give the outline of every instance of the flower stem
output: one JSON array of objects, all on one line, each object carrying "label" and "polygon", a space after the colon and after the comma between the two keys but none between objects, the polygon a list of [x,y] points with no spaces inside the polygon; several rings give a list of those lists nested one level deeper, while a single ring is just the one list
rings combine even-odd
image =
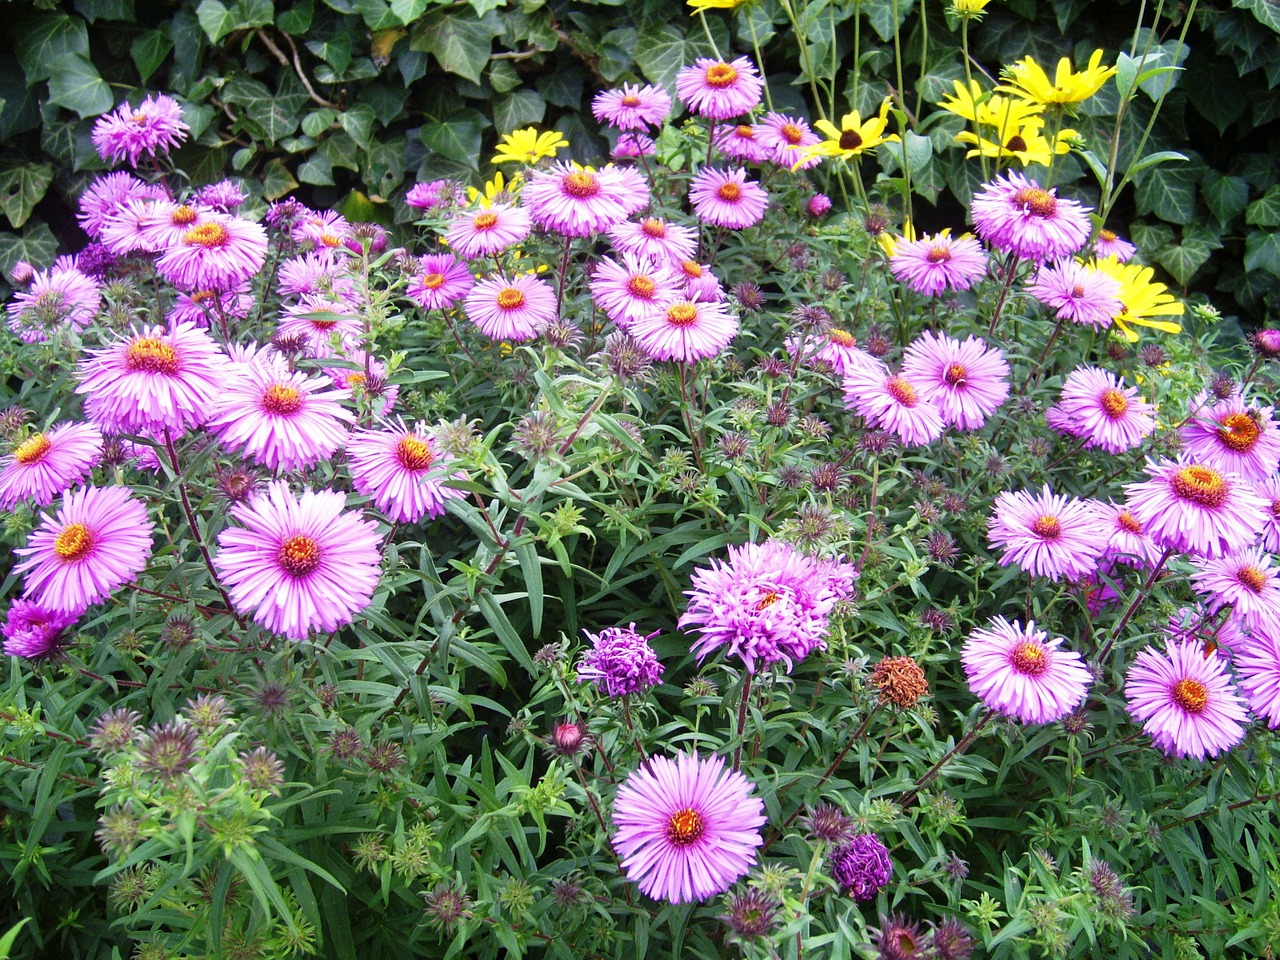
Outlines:
[{"label": "flower stem", "polygon": [[1172,548],[1167,548],[1154,566],[1142,587],[1135,595],[1119,621],[1118,621],[1106,643],[1098,655],[1099,663],[1104,660],[1115,642],[1136,611],[1140,603],[1149,593],[1167,561],[1174,552]]},{"label": "flower stem", "polygon": [[748,700],[752,683],[752,675],[749,671],[744,677],[741,692],[738,712],[737,737],[733,766],[734,771],[738,771],[740,767],[742,750],[748,709]]},{"label": "flower stem", "polygon": [[995,715],[995,708],[989,708],[983,715],[975,726],[971,728],[953,748],[930,768],[917,782],[914,787],[902,794],[900,800],[900,805],[905,808],[919,793],[938,776],[942,768],[955,757],[966,750]]}]

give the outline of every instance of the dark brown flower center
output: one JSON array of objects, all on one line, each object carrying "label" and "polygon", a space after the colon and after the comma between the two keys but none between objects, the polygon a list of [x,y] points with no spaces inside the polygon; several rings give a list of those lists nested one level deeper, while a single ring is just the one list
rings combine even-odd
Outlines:
[{"label": "dark brown flower center", "polygon": [[42,433],[38,433],[31,436],[17,446],[13,454],[15,460],[19,463],[25,465],[30,465],[38,463],[43,459],[52,447],[51,441]]},{"label": "dark brown flower center", "polygon": [[64,562],[73,563],[82,559],[92,551],[96,539],[88,527],[80,523],[73,523],[64,528],[55,538],[54,545],[54,552]]},{"label": "dark brown flower center", "polygon": [[667,826],[667,837],[670,843],[678,847],[686,847],[695,843],[704,835],[706,826],[704,817],[696,810],[692,808],[684,808],[670,815]]},{"label": "dark brown flower center", "polygon": [[856,150],[862,146],[864,141],[860,134],[856,131],[850,130],[846,130],[841,133],[839,140],[839,146],[841,150],[849,151]]},{"label": "dark brown flower center", "polygon": [[1184,678],[1175,683],[1171,691],[1172,700],[1187,713],[1199,714],[1207,707],[1209,698],[1207,689],[1203,683],[1191,678]]},{"label": "dark brown flower center", "polygon": [[1019,135],[1015,135],[1010,138],[1006,144],[1006,149],[1012,152],[1023,152],[1028,149],[1028,145],[1024,138]]},{"label": "dark brown flower center", "polygon": [[418,437],[409,435],[399,441],[395,451],[396,459],[405,469],[415,472],[421,471],[430,467],[434,460],[434,456],[428,444]]},{"label": "dark brown flower center", "polygon": [[277,559],[282,568],[293,577],[303,577],[314,571],[321,563],[321,550],[319,544],[312,538],[298,533],[280,545]]},{"label": "dark brown flower center", "polygon": [[1050,662],[1050,654],[1043,644],[1034,640],[1024,640],[1015,647],[1010,656],[1010,662],[1017,671],[1027,676],[1038,676],[1042,674],[1048,669]]},{"label": "dark brown flower center", "polygon": [[156,337],[142,337],[130,343],[125,352],[125,365],[131,371],[174,376],[179,372],[180,364],[177,352],[171,345]]}]

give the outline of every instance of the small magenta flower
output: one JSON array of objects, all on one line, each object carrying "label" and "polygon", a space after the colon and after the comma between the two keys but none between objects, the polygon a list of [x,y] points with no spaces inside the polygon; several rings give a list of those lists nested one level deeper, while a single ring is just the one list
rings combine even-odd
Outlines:
[{"label": "small magenta flower", "polygon": [[617,176],[617,169],[611,166],[599,171],[560,161],[549,169],[534,171],[522,191],[521,198],[533,222],[543,229],[568,237],[581,238],[595,236],[626,220],[632,211]]},{"label": "small magenta flower", "polygon": [[844,374],[843,385],[845,405],[863,417],[870,425],[889,431],[909,446],[925,445],[937,439],[943,433],[944,425],[940,409],[924,397],[916,384],[903,374],[893,373],[882,366],[879,370],[868,365],[855,367]]},{"label": "small magenta flower", "polygon": [[217,214],[185,231],[178,242],[156,260],[156,272],[179,288],[187,291],[208,290],[229,290],[237,287],[257,274],[265,262],[268,246],[266,231],[261,225],[241,218]]},{"label": "small magenta flower", "polygon": [[634,621],[629,627],[609,627],[595,634],[583,630],[593,647],[583,654],[577,668],[579,682],[591,682],[609,697],[621,697],[640,692],[659,683],[664,669],[648,642],[661,631],[655,631],[647,635],[637,634]]},{"label": "small magenta flower", "polygon": [[1258,482],[1275,475],[1280,464],[1280,431],[1273,417],[1273,408],[1245,401],[1238,391],[1233,389],[1227,396],[1213,403],[1202,393],[1192,403],[1192,410],[1179,430],[1182,440],[1182,448],[1188,456],[1224,471],[1235,473],[1247,480]]},{"label": "small magenta flower", "polygon": [[1226,658],[1216,656],[1205,657],[1202,643],[1192,640],[1169,643],[1163,655],[1150,648],[1140,651],[1126,678],[1125,694],[1130,714],[1143,723],[1143,729],[1161,749],[1171,756],[1207,759],[1228,750],[1244,737],[1247,716],[1228,675]]},{"label": "small magenta flower", "polygon": [[62,423],[44,431],[31,434],[0,459],[0,509],[11,510],[21,501],[29,499],[41,506],[46,505],[71,486],[86,479],[103,454],[103,438],[97,427],[90,423]]},{"label": "small magenta flower", "polygon": [[524,240],[531,231],[532,221],[528,212],[522,208],[503,204],[495,204],[490,207],[461,214],[452,221],[446,231],[446,241],[449,247],[460,256],[468,259],[495,254]]},{"label": "small magenta flower", "polygon": [[695,213],[704,222],[729,229],[743,229],[761,221],[769,202],[768,194],[755,182],[746,180],[746,171],[740,168],[727,170],[704,166],[693,178],[690,185],[689,198]]},{"label": "small magenta flower", "polygon": [[1005,716],[1013,717],[1025,724],[1049,723],[1061,719],[1083,703],[1091,682],[1089,672],[1078,653],[1061,649],[1062,638],[1050,638],[1031,621],[1024,629],[1016,619],[1011,623],[1000,615],[991,620],[989,626],[972,632],[962,648],[961,659],[970,690],[990,708]]},{"label": "small magenta flower", "polygon": [[717,355],[727,347],[739,330],[738,320],[722,303],[679,298],[656,307],[633,321],[629,332],[652,359],[690,363]]},{"label": "small magenta flower", "polygon": [[536,336],[539,330],[557,316],[556,293],[548,282],[532,275],[522,275],[509,278],[498,275],[476,283],[466,297],[464,308],[467,318],[487,336],[494,340],[526,341]]},{"label": "small magenta flower", "polygon": [[1086,366],[1073,370],[1065,379],[1059,401],[1046,415],[1054,429],[1082,439],[1084,449],[1100,448],[1111,454],[1118,454],[1139,446],[1155,431],[1154,407],[1140,396],[1136,387],[1129,387],[1116,375],[1096,367]]},{"label": "small magenta flower", "polygon": [[698,242],[697,232],[692,228],[657,217],[649,216],[636,221],[625,221],[610,228],[609,236],[617,252],[648,258],[656,262],[692,259],[696,254]]},{"label": "small magenta flower", "polygon": [[715,120],[727,120],[749,112],[760,102],[764,85],[754,65],[744,56],[729,62],[707,58],[698,58],[693,65],[682,68],[676,77],[676,93],[693,114]]},{"label": "small magenta flower", "polygon": [[997,497],[989,524],[989,536],[992,546],[1003,548],[1000,565],[1015,564],[1032,574],[1053,580],[1082,578],[1094,572],[1106,544],[1109,531],[1104,522],[1100,506],[1094,501],[1054,494],[1046,484],[1037,495],[1027,491],[1004,491]]},{"label": "small magenta flower", "polygon": [[660,127],[670,113],[672,100],[662,88],[651,84],[639,85],[624,82],[621,88],[601,91],[595,95],[592,104],[592,113],[597,120],[623,131],[640,131],[652,127]]},{"label": "small magenta flower", "polygon": [[190,128],[182,119],[181,107],[175,99],[164,93],[147,97],[135,108],[124,102],[114,111],[99,118],[92,127],[91,138],[101,158],[108,163],[118,163],[126,159],[135,169],[142,157],[155,158],[165,154],[186,139]]},{"label": "small magenta flower", "polygon": [[860,902],[871,901],[891,879],[893,864],[887,848],[875,833],[863,833],[855,835],[834,847],[830,855],[830,867],[832,876],[840,885],[843,890]]},{"label": "small magenta flower", "polygon": [[903,376],[918,389],[923,400],[933,403],[938,409],[944,424],[963,430],[980,430],[988,417],[1004,403],[1009,393],[1009,366],[1000,350],[973,336],[960,341],[945,334],[925,332],[910,344],[904,353],[901,368]]},{"label": "small magenta flower", "polygon": [[47,609],[39,603],[19,598],[12,602],[3,626],[3,655],[33,660],[57,656],[63,646],[66,632],[79,618],[82,611],[78,610],[67,613]]},{"label": "small magenta flower", "polygon": [[898,240],[889,262],[892,275],[916,292],[926,296],[936,296],[947,290],[960,291],[967,290],[987,274],[987,258],[982,246],[974,237],[953,238],[945,231],[936,235],[925,235],[915,240]]},{"label": "small magenta flower", "polygon": [[466,264],[447,254],[426,256],[421,260],[419,269],[409,281],[406,290],[407,295],[425,309],[446,309],[464,298],[474,285],[474,279]]},{"label": "small magenta flower", "polygon": [[420,424],[410,429],[401,420],[377,430],[358,429],[346,443],[353,483],[358,491],[372,497],[376,506],[391,520],[402,523],[415,523],[424,518],[434,518],[444,514],[447,500],[462,497],[462,492],[445,486],[446,480],[463,476],[452,471],[453,458],[439,448],[433,436]]},{"label": "small magenta flower", "polygon": [[980,237],[997,249],[1011,252],[1022,259],[1041,262],[1069,257],[1081,249],[1088,240],[1091,229],[1087,209],[1074,201],[1058,197],[1055,189],[1047,189],[1015,172],[1011,172],[983,186],[973,199],[971,211],[975,229]]},{"label": "small magenta flower", "polygon": [[1102,229],[1094,242],[1093,250],[1095,258],[1102,259],[1113,257],[1120,263],[1126,263],[1136,254],[1137,250],[1133,244],[1108,229]]}]

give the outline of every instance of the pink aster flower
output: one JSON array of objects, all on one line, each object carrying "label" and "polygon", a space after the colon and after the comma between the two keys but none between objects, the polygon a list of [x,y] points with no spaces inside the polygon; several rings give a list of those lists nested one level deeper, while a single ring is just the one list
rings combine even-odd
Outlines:
[{"label": "pink aster flower", "polygon": [[570,163],[560,162],[548,169],[534,171],[521,191],[521,199],[534,223],[543,229],[569,237],[589,237],[603,232],[626,219],[630,212],[622,194],[614,190],[616,182],[610,173],[599,172]]},{"label": "pink aster flower", "polygon": [[316,359],[330,358],[339,350],[353,345],[363,337],[363,323],[356,305],[344,300],[335,300],[319,294],[309,294],[284,309],[275,334],[282,338],[297,338],[305,343],[303,350],[306,357]]},{"label": "pink aster flower", "polygon": [[725,157],[744,163],[762,163],[766,158],[766,151],[761,142],[758,128],[750,124],[738,124],[716,130],[714,143],[716,150]]},{"label": "pink aster flower", "polygon": [[982,187],[972,200],[971,213],[977,233],[992,246],[1010,252],[1023,259],[1039,262],[1070,257],[1084,246],[1090,235],[1089,209],[1074,201],[1059,198],[1054,189],[1047,189],[1015,172],[1009,172]]},{"label": "pink aster flower", "polygon": [[162,327],[144,328],[102,349],[92,351],[89,359],[81,361],[77,372],[81,382],[75,392],[86,396],[86,414],[107,434],[135,434],[151,432],[161,436],[166,429],[178,434],[205,422],[211,402],[223,392],[228,371],[228,360],[208,334],[189,324],[175,324],[167,331]]},{"label": "pink aster flower", "polygon": [[80,199],[77,217],[86,233],[95,240],[101,239],[102,231],[109,221],[123,210],[130,201],[160,200],[165,198],[164,188],[157,184],[149,184],[126,172],[114,172],[93,180]]},{"label": "pink aster flower", "polygon": [[830,614],[836,603],[852,596],[856,572],[851,564],[806,556],[784,541],[729,546],[729,561],[712,560],[709,568],[701,568],[694,572],[689,603],[678,624],[682,630],[696,629],[701,635],[692,648],[700,661],[720,648],[740,660],[750,674],[780,663],[788,673],[812,651],[825,649]]},{"label": "pink aster flower", "polygon": [[1102,561],[1112,561],[1143,569],[1153,568],[1159,561],[1161,551],[1145,533],[1141,523],[1124,505],[1112,503],[1098,505],[1106,539],[1102,554]]},{"label": "pink aster flower", "polygon": [[1225,659],[1214,656],[1206,658],[1201,644],[1193,640],[1169,643],[1163,655],[1150,648],[1140,650],[1126,677],[1125,692],[1129,713],[1143,724],[1143,729],[1167,755],[1200,759],[1217,756],[1243,739],[1247,716],[1227,673]]},{"label": "pink aster flower", "polygon": [[1128,507],[1155,543],[1163,548],[1205,557],[1220,557],[1250,545],[1267,523],[1269,504],[1238,476],[1190,459],[1148,461],[1145,469],[1151,479],[1125,486]]},{"label": "pink aster flower", "polygon": [[1115,316],[1123,311],[1119,284],[1114,278],[1091,266],[1072,259],[1062,259],[1051,267],[1040,267],[1028,291],[1035,299],[1053,310],[1056,318],[1100,329],[1110,328]]},{"label": "pink aster flower", "polygon": [[350,399],[350,391],[332,388],[325,378],[291,370],[284,358],[274,357],[238,366],[238,374],[224,383],[212,406],[207,427],[225,448],[242,453],[271,470],[294,470],[305,469],[331,456],[345,444],[348,434],[346,424],[353,422],[356,416],[337,401]]},{"label": "pink aster flower", "polygon": [[76,268],[56,267],[48,271],[35,271],[30,285],[17,293],[7,309],[9,315],[8,326],[24,343],[45,342],[53,332],[67,328],[79,332],[94,321],[101,303],[101,286]]},{"label": "pink aster flower", "polygon": [[729,345],[739,330],[738,319],[721,303],[678,298],[658,306],[632,321],[629,331],[646,354],[655,360],[671,360],[687,363],[717,355]]},{"label": "pink aster flower", "polygon": [[856,339],[847,330],[831,327],[822,334],[808,337],[793,335],[787,338],[785,347],[793,357],[799,350],[804,349],[803,361],[807,363],[821,362],[827,364],[836,378],[842,379],[856,370],[868,376],[882,378],[888,374],[887,367],[880,361],[858,347]]},{"label": "pink aster flower", "polygon": [[103,440],[98,428],[89,423],[63,423],[44,431],[31,434],[0,459],[0,509],[11,510],[20,502],[29,499],[42,506],[51,502],[66,489],[88,477],[102,454]]},{"label": "pink aster flower", "polygon": [[227,178],[217,182],[200,187],[193,196],[196,203],[206,205],[224,212],[229,212],[244,203],[248,198],[239,182]]},{"label": "pink aster flower", "polygon": [[1280,634],[1254,635],[1235,660],[1236,673],[1240,690],[1253,713],[1267,722],[1269,728],[1273,730],[1280,728]]},{"label": "pink aster flower", "polygon": [[1192,403],[1192,411],[1179,430],[1182,440],[1182,449],[1189,457],[1256,482],[1275,475],[1280,465],[1280,432],[1272,415],[1274,408],[1245,402],[1238,392],[1209,405],[1203,393]]},{"label": "pink aster flower", "polygon": [[360,493],[371,496],[376,507],[390,520],[401,523],[415,523],[424,518],[435,518],[445,513],[446,500],[462,497],[462,493],[443,484],[452,477],[466,479],[452,470],[453,459],[438,447],[433,436],[420,423],[411,430],[401,421],[376,430],[357,430],[346,444],[353,484]]},{"label": "pink aster flower", "polygon": [[345,240],[351,233],[351,225],[342,215],[333,210],[317,211],[307,210],[304,214],[296,219],[291,228],[291,238],[298,243],[311,243],[319,250],[345,250]]},{"label": "pink aster flower", "polygon": [[660,127],[671,111],[672,101],[663,89],[652,84],[640,85],[624,83],[622,88],[598,92],[592,101],[592,112],[597,121],[609,124],[618,130],[629,131],[644,130],[649,127]]},{"label": "pink aster flower", "polygon": [[1280,552],[1280,477],[1274,476],[1255,484],[1255,491],[1264,503],[1265,523],[1259,535],[1259,542],[1267,550],[1273,553]]},{"label": "pink aster flower", "polygon": [[114,111],[98,118],[91,132],[92,141],[101,158],[108,163],[118,163],[127,158],[130,165],[136,168],[141,157],[155,158],[163,155],[186,139],[190,128],[182,119],[181,107],[172,97],[160,94],[146,97],[136,109],[125,102]]},{"label": "pink aster flower", "polygon": [[356,303],[359,298],[354,279],[349,269],[351,259],[328,248],[322,248],[288,260],[280,265],[277,276],[277,287],[282,294],[291,295],[321,294]]},{"label": "pink aster flower", "polygon": [[855,411],[871,425],[893,433],[907,446],[928,444],[940,436],[945,426],[938,406],[922,397],[918,386],[902,374],[892,373],[886,368],[859,368],[846,372],[843,379],[843,390],[846,407]]},{"label": "pink aster flower", "polygon": [[770,160],[779,165],[791,169],[809,169],[820,164],[823,159],[819,156],[813,156],[801,161],[803,149],[821,142],[821,138],[811,130],[807,121],[770,111],[757,126],[759,144]]},{"label": "pink aster flower", "polygon": [[894,277],[918,293],[928,296],[936,296],[946,290],[967,291],[973,283],[985,277],[987,270],[986,256],[980,243],[972,237],[953,238],[945,232],[937,235],[924,235],[916,240],[899,240],[890,259],[890,268]]},{"label": "pink aster flower", "polygon": [[1118,454],[1139,446],[1155,431],[1154,408],[1139,395],[1137,388],[1127,387],[1122,379],[1099,368],[1087,366],[1073,370],[1067,377],[1053,415],[1046,414],[1055,430],[1083,439],[1085,449],[1100,448],[1111,454]]},{"label": "pink aster flower", "polygon": [[408,190],[405,196],[405,204],[412,208],[426,212],[448,204],[453,200],[454,191],[453,184],[447,180],[442,179],[423,183],[417,183]]},{"label": "pink aster flower", "polygon": [[381,558],[376,524],[345,508],[345,497],[341,492],[304,490],[296,499],[284,481],[279,479],[248,501],[231,506],[230,515],[240,525],[227,527],[220,534],[213,564],[237,611],[247,613],[268,630],[301,641],[314,629],[324,632],[336,631],[368,605],[379,580]]},{"label": "pink aster flower", "polygon": [[165,315],[166,325],[193,324],[199,327],[208,327],[210,323],[228,319],[245,319],[256,305],[256,301],[249,291],[249,285],[245,284],[233,290],[221,291],[208,290],[177,294],[173,304]]},{"label": "pink aster flower", "polygon": [[683,283],[672,270],[645,257],[625,253],[621,263],[611,258],[603,258],[593,271],[590,286],[592,299],[617,326],[628,330],[634,322],[663,304],[679,298],[683,292]]},{"label": "pink aster flower", "polygon": [[1031,621],[1024,627],[999,616],[992,619],[987,627],[973,630],[961,650],[961,659],[970,691],[999,714],[1017,719],[1024,724],[1048,723],[1061,719],[1083,703],[1091,682],[1089,672],[1078,653],[1061,649],[1063,638],[1051,638]]},{"label": "pink aster flower", "polygon": [[522,241],[529,235],[532,225],[529,213],[522,208],[500,204],[495,204],[491,207],[458,215],[449,225],[446,232],[446,242],[459,256],[469,259],[498,253]]},{"label": "pink aster flower", "polygon": [[77,611],[66,613],[47,609],[41,604],[18,598],[12,602],[2,629],[4,638],[2,655],[34,660],[55,657],[61,651],[67,629],[77,621],[82,611]]},{"label": "pink aster flower", "polygon": [[1030,573],[1054,580],[1083,578],[1095,571],[1105,545],[1107,532],[1097,502],[1053,494],[1046,483],[1037,496],[1025,491],[1005,491],[998,495],[988,526],[991,546],[1003,548],[1000,565],[1016,564]]},{"label": "pink aster flower", "polygon": [[921,398],[937,406],[944,424],[963,430],[979,430],[991,414],[1003,404],[1009,393],[1009,367],[1000,350],[971,335],[962,342],[944,334],[925,332],[910,344],[904,353],[901,368],[902,373],[918,390]]},{"label": "pink aster flower", "polygon": [[420,262],[419,269],[409,281],[406,290],[407,295],[425,309],[448,309],[466,296],[474,284],[474,279],[466,264],[447,254],[425,256]]},{"label": "pink aster flower", "polygon": [[652,899],[676,903],[693,903],[723,893],[751,869],[763,840],[761,829],[766,820],[762,801],[754,795],[752,785],[741,773],[726,768],[724,760],[716,755],[703,759],[693,752],[676,757],[654,756],[627,776],[619,788],[612,815],[615,830],[611,843],[619,856],[624,874]]},{"label": "pink aster flower", "polygon": [[609,627],[596,634],[583,630],[584,635],[593,643],[591,649],[584,653],[577,666],[578,682],[593,682],[598,689],[610,697],[617,698],[640,692],[659,683],[664,669],[648,642],[661,631],[655,631],[647,635],[637,634],[634,621],[629,627]]},{"label": "pink aster flower", "polygon": [[668,263],[679,277],[683,279],[687,296],[693,300],[712,302],[723,299],[723,286],[709,264],[701,264],[693,259],[677,261],[673,260]]},{"label": "pink aster flower", "polygon": [[1093,247],[1095,257],[1099,259],[1114,257],[1121,263],[1128,262],[1138,252],[1134,245],[1110,230],[1102,229],[1095,240]]},{"label": "pink aster flower", "polygon": [[759,104],[763,90],[763,83],[754,65],[744,56],[729,62],[706,58],[698,58],[694,65],[681,68],[676,77],[676,93],[693,114],[715,120],[725,120],[748,113]]},{"label": "pink aster flower", "polygon": [[755,182],[747,180],[745,169],[722,170],[705,166],[693,178],[690,185],[689,198],[695,213],[704,222],[729,229],[743,229],[759,222],[763,217],[769,202],[768,194]]},{"label": "pink aster flower", "polygon": [[131,201],[120,211],[109,219],[102,229],[101,240],[112,251],[122,256],[138,251],[157,253],[165,251],[183,242],[188,232],[204,223],[222,216],[210,207],[201,205],[149,199]]},{"label": "pink aster flower", "polygon": [[554,319],[557,312],[556,293],[548,282],[531,275],[520,275],[509,279],[499,275],[477,282],[465,299],[464,310],[466,317],[491,339],[521,342],[533,338],[541,328]]},{"label": "pink aster flower", "polygon": [[255,275],[264,265],[268,246],[266,231],[259,224],[239,218],[219,215],[194,227],[183,234],[181,241],[159,257],[155,264],[157,272],[180,289],[191,290],[225,290],[235,288]]},{"label": "pink aster flower", "polygon": [[625,221],[610,228],[609,236],[616,250],[657,261],[692,259],[696,254],[698,243],[697,232],[691,228],[656,217],[646,217],[639,221]]},{"label": "pink aster flower", "polygon": [[1259,630],[1280,635],[1280,583],[1270,555],[1256,545],[1219,558],[1196,558],[1193,562],[1192,584],[1203,597],[1210,613],[1215,613],[1225,606],[1231,606],[1231,618],[1250,631]]},{"label": "pink aster flower", "polygon": [[621,134],[617,139],[610,153],[612,160],[631,160],[654,155],[656,151],[656,144],[648,135],[632,132]]},{"label": "pink aster flower", "polygon": [[78,614],[142,572],[150,555],[152,528],[144,503],[132,497],[128,488],[84,486],[66,494],[56,514],[44,513],[39,527],[30,535],[27,546],[13,551],[23,559],[12,571],[25,576],[24,596],[53,613]]}]

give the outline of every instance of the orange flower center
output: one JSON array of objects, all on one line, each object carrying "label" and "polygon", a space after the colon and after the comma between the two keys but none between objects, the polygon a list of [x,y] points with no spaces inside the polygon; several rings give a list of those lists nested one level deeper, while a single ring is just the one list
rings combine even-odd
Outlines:
[{"label": "orange flower center", "polygon": [[180,368],[179,358],[176,350],[169,344],[156,337],[143,337],[131,342],[125,352],[125,362],[127,369],[133,372],[142,372],[172,376],[176,375]]},{"label": "orange flower center", "polygon": [[360,372],[352,371],[345,377],[345,382],[348,387],[361,386],[365,384],[367,380],[366,375]]},{"label": "orange flower center", "polygon": [[80,523],[74,523],[63,529],[56,537],[54,543],[54,552],[63,562],[72,563],[79,561],[89,554],[93,548],[95,541],[95,537],[85,525]]},{"label": "orange flower center", "polygon": [[313,319],[309,321],[312,327],[323,332],[330,330],[335,327],[338,321],[329,319]]},{"label": "orange flower center", "polygon": [[628,94],[623,97],[620,102],[623,107],[633,108],[639,106],[641,102],[640,98],[633,94]]},{"label": "orange flower center", "polygon": [[846,130],[841,133],[839,140],[839,146],[841,150],[848,151],[857,150],[863,145],[864,141],[860,134],[856,131],[850,130]]},{"label": "orange flower center", "polygon": [[1082,285],[1077,284],[1073,286],[1070,294],[1073,299],[1079,299],[1084,297],[1085,291]]},{"label": "orange flower center", "polygon": [[1255,445],[1261,434],[1261,430],[1256,420],[1247,413],[1232,413],[1223,418],[1219,422],[1218,436],[1227,447],[1237,452],[1247,452]]},{"label": "orange flower center", "polygon": [[1043,644],[1034,640],[1024,640],[1016,645],[1010,656],[1010,662],[1017,671],[1025,675],[1034,676],[1039,676],[1048,669],[1050,662],[1050,654]]},{"label": "orange flower center", "polygon": [[1036,216],[1043,218],[1052,217],[1056,212],[1056,198],[1046,190],[1038,188],[1026,187],[1017,191],[1013,198],[1015,203],[1023,206],[1028,211]]},{"label": "orange flower center", "polygon": [[707,84],[718,89],[723,89],[733,84],[738,76],[736,69],[727,63],[717,63],[707,68],[704,76]]},{"label": "orange flower center", "polygon": [[1172,477],[1171,484],[1174,493],[1181,499],[1191,501],[1201,506],[1213,508],[1221,506],[1227,499],[1230,489],[1221,474],[1208,466],[1194,465],[1179,469]]},{"label": "orange flower center", "polygon": [[690,303],[677,303],[668,308],[667,319],[670,325],[678,327],[687,327],[694,323],[698,316],[697,308]]},{"label": "orange flower center", "polygon": [[944,382],[951,386],[956,386],[965,382],[967,378],[967,368],[962,364],[957,362],[949,365],[944,373]]},{"label": "orange flower center", "polygon": [[186,232],[183,239],[188,246],[201,246],[207,249],[222,247],[228,240],[231,234],[218,222],[208,222],[199,225]]},{"label": "orange flower center", "polygon": [[13,454],[15,460],[22,465],[30,465],[38,463],[42,460],[52,447],[51,441],[42,433],[38,433],[31,436],[17,446]]},{"label": "orange flower center", "polygon": [[706,825],[703,816],[696,810],[692,808],[684,808],[670,815],[667,826],[667,838],[674,845],[678,847],[687,847],[697,842],[705,834]]},{"label": "orange flower center", "polygon": [[1276,499],[1271,502],[1270,511],[1272,517],[1280,521],[1280,499]]},{"label": "orange flower center", "polygon": [[667,234],[667,229],[664,222],[655,218],[647,218],[641,222],[641,230],[646,236],[654,238],[665,238]]},{"label": "orange flower center", "polygon": [[1056,516],[1045,514],[1038,517],[1031,525],[1031,531],[1042,539],[1055,540],[1061,536],[1061,522]]},{"label": "orange flower center", "polygon": [[503,310],[514,310],[524,305],[525,301],[525,297],[519,289],[512,287],[504,287],[497,295],[496,302],[498,307]]},{"label": "orange flower center", "polygon": [[732,182],[726,182],[719,187],[717,191],[719,198],[727,202],[735,202],[740,199],[742,192],[740,184]]},{"label": "orange flower center", "polygon": [[1188,713],[1199,714],[1207,707],[1209,698],[1207,688],[1200,682],[1191,678],[1183,678],[1174,685],[1171,692],[1172,698],[1176,704]]},{"label": "orange flower center", "polygon": [[319,243],[323,246],[330,248],[335,248],[341,244],[341,238],[334,234],[325,232],[319,237]]},{"label": "orange flower center", "polygon": [[565,175],[563,182],[563,189],[566,194],[579,199],[585,199],[595,196],[600,193],[601,188],[598,180],[592,173],[584,171],[575,171]]},{"label": "orange flower center", "polygon": [[1256,566],[1246,566],[1237,571],[1236,577],[1239,583],[1256,594],[1261,594],[1266,584],[1266,577],[1264,572]]},{"label": "orange flower center", "polygon": [[495,227],[498,222],[498,216],[490,212],[483,212],[474,217],[472,223],[475,230],[486,231]]},{"label": "orange flower center", "polygon": [[688,277],[698,279],[702,277],[703,271],[700,265],[694,261],[684,260],[681,265],[683,271]]},{"label": "orange flower center", "polygon": [[189,298],[194,304],[203,304],[216,298],[216,291],[210,290],[202,290],[191,294]]},{"label": "orange flower center", "polygon": [[914,407],[918,401],[918,395],[916,390],[905,378],[896,375],[889,378],[886,382],[886,388],[891,396],[904,407]]},{"label": "orange flower center", "polygon": [[298,390],[290,386],[282,384],[273,384],[264,392],[262,400],[262,408],[269,413],[279,415],[288,415],[297,411],[302,405],[302,396]]},{"label": "orange flower center", "polygon": [[1117,521],[1120,527],[1126,531],[1133,534],[1141,534],[1142,530],[1141,523],[1128,511],[1124,511],[1118,516]]},{"label": "orange flower center", "polygon": [[644,275],[639,275],[629,278],[627,285],[627,289],[632,295],[642,299],[651,299],[655,293],[656,285],[652,279]]},{"label": "orange flower center", "polygon": [[1104,229],[1099,232],[1099,239],[1105,242],[1110,243],[1117,240],[1117,234],[1112,231]]},{"label": "orange flower center", "polygon": [[293,577],[302,577],[314,571],[321,563],[321,550],[319,544],[312,538],[299,533],[282,543],[278,551],[277,560],[282,568]]},{"label": "orange flower center", "polygon": [[798,126],[790,123],[786,123],[781,126],[778,131],[781,137],[789,143],[795,145],[800,143],[803,138],[803,133]]},{"label": "orange flower center", "polygon": [[1123,393],[1115,389],[1107,389],[1102,394],[1100,398],[1102,409],[1109,418],[1116,419],[1125,414],[1129,407],[1129,401]]},{"label": "orange flower center", "polygon": [[756,611],[762,611],[777,602],[779,598],[779,594],[775,592],[771,591],[765,594],[756,604]]},{"label": "orange flower center", "polygon": [[421,279],[422,285],[429,290],[434,290],[439,288],[445,281],[444,275],[440,273],[431,273],[423,275]]},{"label": "orange flower center", "polygon": [[734,131],[739,138],[750,140],[754,140],[755,133],[753,126],[743,124],[737,126]]},{"label": "orange flower center", "polygon": [[418,437],[411,434],[401,439],[396,446],[395,455],[398,462],[407,470],[415,472],[421,471],[430,467],[434,460],[434,456],[428,444]]},{"label": "orange flower center", "polygon": [[177,226],[184,226],[193,223],[198,218],[198,214],[193,208],[186,204],[182,204],[175,209],[171,215],[171,222]]}]

